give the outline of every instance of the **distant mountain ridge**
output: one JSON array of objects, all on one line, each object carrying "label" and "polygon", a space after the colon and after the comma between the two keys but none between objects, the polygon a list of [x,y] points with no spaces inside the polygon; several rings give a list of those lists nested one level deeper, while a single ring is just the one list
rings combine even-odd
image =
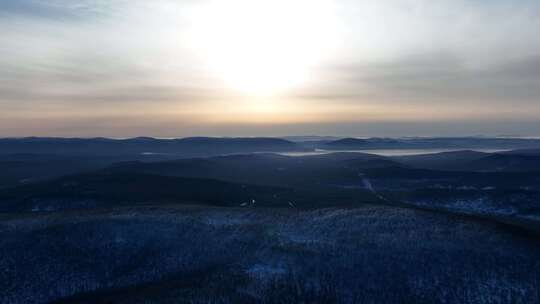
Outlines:
[{"label": "distant mountain ridge", "polygon": [[423,138],[419,137],[409,138],[355,138],[350,137],[332,141],[321,141],[317,144],[310,145],[321,149],[332,150],[357,150],[380,149],[459,149],[463,150],[470,149],[497,149],[504,150],[527,149],[540,149],[540,139],[516,138],[499,138],[477,137],[435,137]]},{"label": "distant mountain ridge", "polygon": [[0,139],[0,154],[38,153],[43,154],[66,154],[119,155],[149,153],[161,153],[174,154],[179,157],[206,156],[214,156],[224,154],[258,152],[284,152],[305,151],[305,148],[293,142],[278,138],[258,137],[221,138],[213,137],[193,137],[173,139],[160,139],[149,137],[140,137],[124,139],[96,138],[50,138],[28,137],[26,138],[8,138]]},{"label": "distant mountain ridge", "polygon": [[355,138],[345,138],[337,140],[326,143],[326,146],[331,147],[358,147],[360,148],[372,145],[392,145],[401,143],[398,140],[389,138],[369,138],[365,139]]},{"label": "distant mountain ridge", "polygon": [[214,156],[230,154],[261,152],[308,152],[317,149],[333,151],[347,150],[400,149],[445,149],[468,150],[480,149],[503,150],[518,150],[528,154],[537,154],[540,149],[540,139],[512,138],[462,137],[438,137],[424,138],[420,137],[402,138],[354,138],[350,137],[338,139],[330,137],[318,137],[313,136],[305,138],[295,137],[192,137],[167,139],[148,137],[138,137],[123,139],[116,139],[100,137],[90,138],[35,137],[15,138],[0,138],[0,155],[29,153],[36,154],[106,155],[161,154],[169,154],[177,158]]}]

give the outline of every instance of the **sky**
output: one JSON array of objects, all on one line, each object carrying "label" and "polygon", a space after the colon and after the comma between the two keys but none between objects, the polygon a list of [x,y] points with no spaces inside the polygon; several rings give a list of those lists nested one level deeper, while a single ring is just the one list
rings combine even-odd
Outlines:
[{"label": "sky", "polygon": [[540,2],[535,0],[166,0],[144,1],[140,0],[0,0],[0,137],[42,136],[91,137],[135,137],[334,135],[339,136],[441,136],[482,135],[540,136]]}]

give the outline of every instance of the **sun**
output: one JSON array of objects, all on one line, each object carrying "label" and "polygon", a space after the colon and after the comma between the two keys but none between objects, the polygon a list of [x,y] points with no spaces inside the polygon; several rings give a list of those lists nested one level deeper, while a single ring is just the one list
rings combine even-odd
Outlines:
[{"label": "sun", "polygon": [[254,95],[273,95],[303,83],[310,77],[310,69],[329,56],[339,42],[340,25],[333,2],[325,0],[211,0],[202,3],[191,12],[189,36],[197,54],[204,60],[211,72],[220,78],[231,88]]}]

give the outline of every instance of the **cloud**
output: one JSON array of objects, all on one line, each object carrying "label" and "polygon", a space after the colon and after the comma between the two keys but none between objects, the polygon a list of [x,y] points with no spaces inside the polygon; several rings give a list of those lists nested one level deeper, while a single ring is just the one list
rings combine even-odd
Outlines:
[{"label": "cloud", "polygon": [[342,65],[329,68],[328,74],[334,74],[334,79],[328,81],[339,83],[349,90],[349,96],[354,96],[355,92],[362,96],[368,91],[387,97],[414,99],[421,101],[430,100],[434,102],[438,101],[467,102],[475,101],[502,102],[532,102],[540,98],[540,56],[530,57],[518,60],[480,68],[471,68],[454,56],[437,54],[426,54],[401,58],[397,60],[381,63]]},{"label": "cloud", "polygon": [[466,64],[475,66],[504,60],[499,52],[505,50],[504,57],[511,60],[523,56],[537,54],[540,44],[537,34],[540,21],[537,17],[540,10],[540,3],[536,1],[522,1],[500,0],[493,1],[475,0],[445,0],[441,1],[419,0],[398,0],[378,1],[374,0],[358,1],[349,0],[343,3],[343,17],[346,22],[349,33],[348,48],[350,57],[363,58],[367,61],[382,59],[394,59],[407,55],[422,53],[449,52],[463,60]]},{"label": "cloud", "polygon": [[21,18],[41,20],[47,22],[80,22],[106,15],[114,8],[121,4],[126,4],[122,1],[82,0],[76,1],[54,0],[18,0],[16,1],[4,1],[0,2],[0,16],[4,18]]},{"label": "cloud", "polygon": [[[285,117],[300,116],[300,104],[306,115],[322,119],[320,123],[298,119],[298,124],[288,124],[291,132],[304,130],[319,134],[315,126],[335,132],[349,132],[354,126],[374,130],[360,123],[362,117],[387,115],[387,123],[397,123],[396,114],[402,108],[410,124],[411,117],[433,115],[442,120],[440,112],[448,113],[449,120],[463,114],[469,125],[462,120],[458,123],[480,129],[476,121],[482,121],[491,132],[495,123],[486,123],[486,112],[495,121],[519,120],[524,112],[529,120],[540,117],[540,39],[537,32],[540,27],[540,2],[529,0],[516,1],[506,0],[363,0],[336,0],[345,31],[345,41],[332,57],[313,68],[310,83],[277,97]],[[19,120],[37,115],[40,110],[71,113],[84,113],[99,108],[82,128],[83,130],[109,107],[117,119],[129,119],[131,111],[154,113],[154,108],[191,107],[195,111],[219,113],[223,104],[230,108],[240,108],[245,106],[241,96],[233,92],[207,70],[187,38],[189,15],[193,5],[207,0],[188,1],[96,0],[71,1],[63,0],[0,1],[0,114],[5,130],[9,129],[5,122],[8,116],[16,116]],[[152,130],[158,130],[158,123],[166,118],[151,116]],[[190,114],[182,116],[182,128],[189,130]],[[110,119],[104,115],[99,124],[115,126],[120,122],[104,123]],[[199,126],[193,117],[193,130],[212,130]],[[69,126],[76,132],[77,120],[70,119]],[[168,116],[166,126],[170,129],[174,120]],[[62,125],[62,115],[57,115],[56,125]],[[442,124],[432,130],[442,129],[448,126]],[[522,130],[515,122],[511,128]],[[385,129],[381,124],[370,122],[375,126]],[[335,116],[336,125],[329,122]],[[144,128],[142,123],[132,128]],[[230,131],[243,129],[231,127]],[[252,131],[262,132],[261,127]],[[349,113],[346,118],[341,113]]]}]

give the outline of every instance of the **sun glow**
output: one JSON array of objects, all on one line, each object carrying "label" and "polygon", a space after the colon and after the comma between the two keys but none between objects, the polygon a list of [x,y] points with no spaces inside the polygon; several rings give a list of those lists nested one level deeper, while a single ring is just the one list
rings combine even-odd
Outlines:
[{"label": "sun glow", "polygon": [[305,82],[309,77],[310,68],[318,64],[330,55],[339,43],[340,37],[340,25],[333,2],[325,0],[211,0],[198,6],[191,15],[190,34],[195,51],[208,65],[211,71],[225,82],[230,87],[254,95],[272,95]]}]

